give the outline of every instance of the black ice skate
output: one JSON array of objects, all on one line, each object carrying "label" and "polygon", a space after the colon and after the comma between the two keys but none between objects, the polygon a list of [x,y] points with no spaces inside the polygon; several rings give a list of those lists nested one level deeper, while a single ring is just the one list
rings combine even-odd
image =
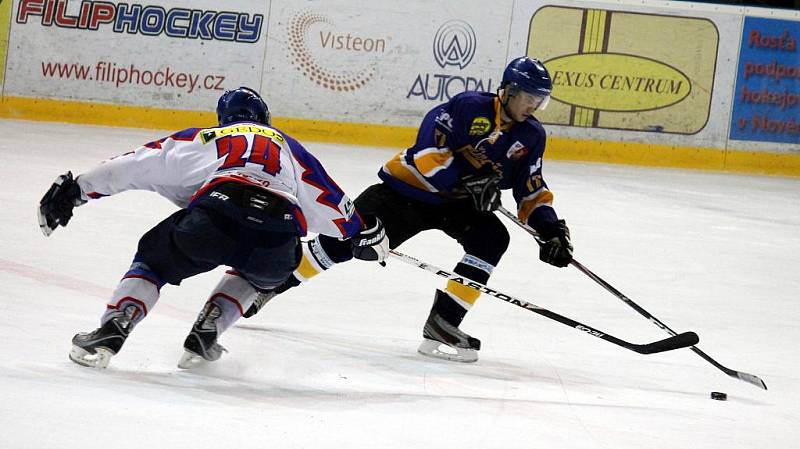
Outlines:
[{"label": "black ice skate", "polygon": [[182,369],[188,369],[209,362],[216,361],[221,357],[222,353],[227,351],[224,347],[217,343],[218,333],[216,321],[221,315],[221,308],[212,302],[208,302],[197,318],[190,333],[185,340],[184,345],[185,352],[178,362],[178,367]]},{"label": "black ice skate", "polygon": [[257,296],[253,303],[248,309],[242,316],[245,318],[249,318],[253,316],[259,312],[266,304],[280,292],[275,289],[270,290],[260,291]]},{"label": "black ice skate", "polygon": [[[478,357],[477,352],[480,348],[480,340],[470,336],[457,328],[464,313],[457,310],[453,314],[453,307],[459,307],[447,293],[437,289],[436,296],[433,307],[423,329],[423,340],[418,349],[419,353],[428,356],[447,360],[467,363],[477,361]],[[447,315],[451,320],[446,319]]]},{"label": "black ice skate", "polygon": [[72,340],[73,346],[69,355],[70,360],[84,366],[96,368],[106,368],[112,356],[118,353],[133,328],[132,319],[138,312],[137,308],[130,306],[119,316],[113,317],[107,321],[99,328],[91,332],[76,334]]}]

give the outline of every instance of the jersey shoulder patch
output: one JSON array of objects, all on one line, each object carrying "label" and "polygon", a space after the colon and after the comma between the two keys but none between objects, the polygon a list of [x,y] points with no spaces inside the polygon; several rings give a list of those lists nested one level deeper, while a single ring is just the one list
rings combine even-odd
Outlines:
[{"label": "jersey shoulder patch", "polygon": [[232,135],[253,133],[251,134],[261,135],[271,139],[278,143],[283,144],[286,140],[281,132],[275,129],[263,125],[251,124],[235,124],[227,126],[210,128],[199,130],[201,142],[205,144],[217,138]]}]

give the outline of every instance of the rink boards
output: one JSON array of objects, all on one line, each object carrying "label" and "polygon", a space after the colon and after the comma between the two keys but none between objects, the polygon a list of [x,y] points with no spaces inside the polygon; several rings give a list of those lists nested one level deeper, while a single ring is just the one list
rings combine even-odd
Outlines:
[{"label": "rink boards", "polygon": [[414,139],[416,125],[427,110],[464,90],[496,91],[506,61],[524,53],[545,60],[555,84],[549,109],[537,115],[549,131],[548,158],[800,176],[800,16],[798,12],[689,3],[621,0],[592,3],[569,1],[496,2],[489,14],[481,2],[435,3],[417,1],[363,5],[350,0],[292,2],[281,0],[260,2],[230,1],[222,11],[217,2],[173,0],[155,3],[82,2],[63,0],[19,0],[0,4],[3,66],[1,117],[169,129],[213,123],[216,99],[226,89],[246,85],[263,91],[279,126],[302,139],[374,146],[407,147]]}]

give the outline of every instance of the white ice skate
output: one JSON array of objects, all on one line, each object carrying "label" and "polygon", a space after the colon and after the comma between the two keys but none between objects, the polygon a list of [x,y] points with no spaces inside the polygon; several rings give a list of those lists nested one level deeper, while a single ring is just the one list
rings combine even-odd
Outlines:
[{"label": "white ice skate", "polygon": [[111,358],[116,354],[106,348],[96,348],[94,354],[78,346],[73,346],[69,354],[69,358],[74,362],[83,366],[94,368],[102,369],[107,367]]},{"label": "white ice skate", "polygon": [[184,353],[179,360],[177,366],[181,369],[190,369],[209,363],[199,355],[196,354],[189,351],[184,351]]}]

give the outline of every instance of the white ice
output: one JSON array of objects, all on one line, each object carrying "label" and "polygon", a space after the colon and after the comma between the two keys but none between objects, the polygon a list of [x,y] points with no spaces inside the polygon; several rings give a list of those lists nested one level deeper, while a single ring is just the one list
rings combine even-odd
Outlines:
[{"label": "white ice", "polygon": [[[786,449],[800,447],[800,180],[794,179],[546,161],[544,174],[556,196],[556,209],[570,224],[577,259],[677,331],[695,330],[701,337],[700,348],[725,366],[761,376],[769,392],[729,377],[687,349],[655,355],[639,355],[491,297],[482,296],[461,327],[484,342],[478,363],[469,365],[431,360],[415,353],[439,277],[391,259],[386,268],[363,262],[345,264],[275,299],[256,318],[243,319],[220,339],[230,352],[214,365],[194,373],[176,369],[184,338],[221,271],[207,273],[163,289],[161,300],[105,372],[84,368],[66,359],[73,333],[95,329],[108,296],[129,265],[140,235],[176,209],[164,199],[149,192],[128,192],[81,206],[69,226],[46,238],[39,231],[34,207],[55,177],[69,169],[78,174],[106,158],[166,134],[166,132],[0,120],[0,286],[0,448],[117,448],[377,448]],[[513,243],[488,284],[637,344],[662,339],[666,334],[574,268],[556,269],[538,261],[537,244],[505,218]],[[337,181],[352,197],[377,180],[376,171],[396,150],[307,143]],[[424,232],[399,250],[450,270],[462,256],[459,246],[439,232]],[[727,392],[728,402],[711,401],[710,391]],[[503,204],[515,208],[510,194]]]}]

